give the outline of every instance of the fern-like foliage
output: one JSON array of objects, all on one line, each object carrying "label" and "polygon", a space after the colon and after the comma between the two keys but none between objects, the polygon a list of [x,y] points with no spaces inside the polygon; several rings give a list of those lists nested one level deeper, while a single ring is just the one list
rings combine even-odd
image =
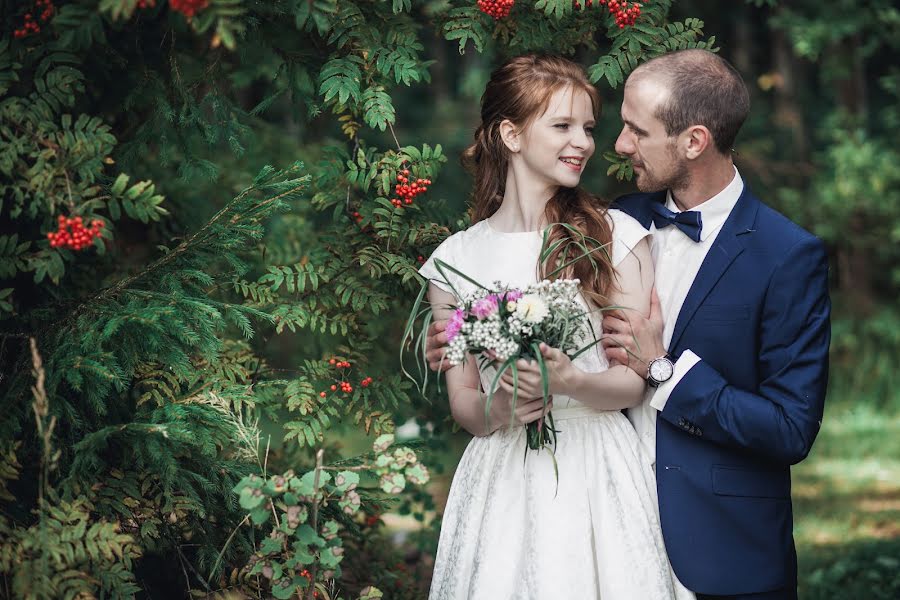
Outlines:
[{"label": "fern-like foliage", "polygon": [[0,555],[0,571],[11,580],[14,597],[26,599],[62,598],[71,599],[104,595],[121,598],[133,597],[139,590],[132,572],[134,561],[141,556],[141,551],[129,534],[121,532],[118,523],[95,518],[92,514],[92,507],[87,501],[80,499],[73,502],[59,501],[44,507],[39,522],[27,529],[8,529],[4,532],[4,541]]}]

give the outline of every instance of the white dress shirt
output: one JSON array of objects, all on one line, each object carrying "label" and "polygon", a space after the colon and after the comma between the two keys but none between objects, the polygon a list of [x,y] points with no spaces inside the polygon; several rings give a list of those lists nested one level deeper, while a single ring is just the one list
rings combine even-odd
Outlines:
[{"label": "white dress shirt", "polygon": [[[689,291],[708,252],[743,191],[744,185],[737,168],[731,182],[719,193],[691,210],[700,212],[702,225],[700,242],[695,242],[683,232],[674,226],[658,229],[651,223],[651,252],[655,268],[655,284],[664,323],[663,342],[665,347],[669,346],[678,316]],[[628,414],[651,457],[655,457],[655,437],[657,412],[663,410],[669,397],[679,382],[700,359],[695,353],[687,348],[676,361],[673,377],[656,388],[648,387],[644,401],[641,405],[629,410]],[[674,212],[680,212],[669,191],[665,207]]]}]

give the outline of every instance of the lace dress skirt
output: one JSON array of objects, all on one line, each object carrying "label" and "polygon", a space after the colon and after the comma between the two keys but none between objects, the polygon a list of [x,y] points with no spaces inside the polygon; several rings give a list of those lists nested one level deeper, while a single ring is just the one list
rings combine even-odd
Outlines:
[{"label": "lace dress skirt", "polygon": [[504,428],[487,437],[475,437],[469,444],[454,476],[444,516],[430,594],[430,600],[578,599],[585,600],[691,599],[695,597],[677,581],[668,562],[659,526],[654,474],[632,425],[620,411],[599,411],[583,406],[553,410],[559,436],[555,455],[558,466],[558,484],[549,452],[526,451],[525,427]]}]

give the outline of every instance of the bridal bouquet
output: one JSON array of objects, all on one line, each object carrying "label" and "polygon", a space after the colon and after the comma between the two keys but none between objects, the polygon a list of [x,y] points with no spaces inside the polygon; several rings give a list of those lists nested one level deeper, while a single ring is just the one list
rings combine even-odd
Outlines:
[{"label": "bridal bouquet", "polygon": [[[524,359],[536,361],[542,374],[544,405],[549,401],[549,379],[540,348],[541,341],[558,349],[573,359],[597,343],[585,305],[579,302],[580,282],[576,279],[545,280],[521,289],[503,288],[499,282],[490,288],[478,284],[452,267],[438,260],[435,264],[439,271],[449,270],[478,286],[476,291],[462,296],[456,292],[459,301],[447,325],[448,349],[445,357],[453,366],[464,363],[468,355],[474,355],[481,370],[496,366],[496,373],[487,392],[485,418],[489,414],[492,399],[503,373],[510,370],[513,381],[513,407],[517,401],[517,360]],[[556,442],[552,414],[526,426],[529,449],[548,448]]]}]

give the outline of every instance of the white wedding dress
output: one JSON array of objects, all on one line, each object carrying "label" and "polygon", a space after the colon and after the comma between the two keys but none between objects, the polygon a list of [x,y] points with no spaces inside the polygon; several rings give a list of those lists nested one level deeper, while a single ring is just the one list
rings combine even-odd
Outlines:
[{"label": "white wedding dress", "polygon": [[[552,414],[559,434],[555,455],[558,466],[558,489],[552,461],[547,451],[526,451],[525,427],[506,427],[489,436],[472,438],[457,467],[445,509],[430,594],[430,600],[636,600],[691,599],[695,597],[678,582],[671,569],[662,539],[651,460],[626,416],[620,411],[597,411],[571,398],[555,396]],[[496,232],[485,220],[443,241],[419,272],[450,292],[433,260],[438,258],[487,287],[498,281],[517,288],[534,282],[542,238],[540,232]],[[617,266],[640,239],[650,234],[632,218],[616,210],[610,211],[614,229],[611,257]],[[600,345],[576,358],[575,364],[584,371],[599,372],[609,367]],[[449,274],[450,283],[462,294],[474,290],[473,284]],[[492,373],[481,372],[482,389],[489,389]],[[594,322],[599,334],[599,315]]]}]

